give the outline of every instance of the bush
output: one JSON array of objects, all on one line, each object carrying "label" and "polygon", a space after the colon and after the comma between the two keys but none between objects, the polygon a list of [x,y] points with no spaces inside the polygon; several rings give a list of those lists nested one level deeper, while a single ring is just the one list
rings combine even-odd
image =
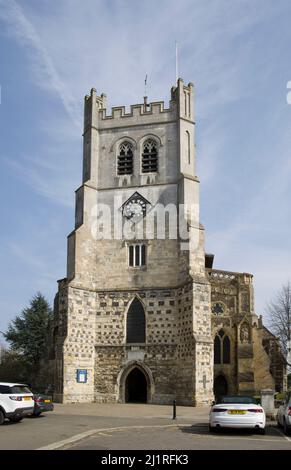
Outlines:
[{"label": "bush", "polygon": [[260,395],[255,395],[254,397],[256,405],[257,404],[261,404],[261,396]]},{"label": "bush", "polygon": [[275,400],[283,400],[285,398],[286,392],[277,392],[275,395]]}]

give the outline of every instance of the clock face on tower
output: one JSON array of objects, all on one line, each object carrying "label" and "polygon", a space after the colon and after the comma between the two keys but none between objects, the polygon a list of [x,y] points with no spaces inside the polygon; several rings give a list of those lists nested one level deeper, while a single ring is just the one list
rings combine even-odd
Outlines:
[{"label": "clock face on tower", "polygon": [[130,220],[137,221],[144,217],[146,214],[147,210],[147,206],[150,206],[150,203],[142,196],[137,192],[135,192],[122,206],[122,212],[123,216]]}]

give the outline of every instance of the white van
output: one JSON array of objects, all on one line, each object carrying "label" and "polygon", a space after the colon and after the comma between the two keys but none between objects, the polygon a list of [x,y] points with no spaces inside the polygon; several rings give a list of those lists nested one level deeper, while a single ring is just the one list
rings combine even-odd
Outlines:
[{"label": "white van", "polygon": [[33,394],[26,385],[22,384],[0,382],[0,425],[3,424],[6,418],[13,422],[17,422],[21,421],[23,417],[27,415],[32,413],[34,409],[34,403]]}]

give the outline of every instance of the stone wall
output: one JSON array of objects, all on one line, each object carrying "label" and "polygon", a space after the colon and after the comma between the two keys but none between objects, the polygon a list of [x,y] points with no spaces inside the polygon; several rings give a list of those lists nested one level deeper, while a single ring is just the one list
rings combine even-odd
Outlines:
[{"label": "stone wall", "polygon": [[[201,367],[206,377],[208,370],[208,362],[195,366],[195,341],[193,333],[193,301],[192,284],[190,283],[179,289],[136,291],[138,292],[99,293],[99,305],[97,313],[96,334],[95,389],[95,399],[100,402],[111,401],[124,401],[122,394],[122,383],[118,382],[118,375],[128,370],[133,364],[137,364],[144,370],[149,370],[153,381],[148,393],[149,403],[171,403],[174,398],[180,404],[195,404],[197,399],[195,395],[195,370]],[[134,295],[138,296],[144,305],[146,316],[146,345],[126,345],[125,332],[126,313]],[[205,389],[198,401],[209,401],[209,387]],[[205,357],[209,353],[201,350],[201,358]],[[210,387],[212,392],[212,383]]]},{"label": "stone wall", "polygon": [[252,275],[244,273],[238,273],[216,270],[207,270],[211,285],[211,301],[213,310],[218,304],[223,311],[212,313],[212,327],[213,341],[218,331],[223,330],[230,340],[231,347],[230,354],[231,359],[229,364],[214,364],[214,377],[221,375],[226,379],[228,386],[228,393],[259,394],[262,388],[271,388],[282,389],[284,380],[284,368],[278,342],[262,324],[262,320],[258,318],[254,311]]},{"label": "stone wall", "polygon": [[[90,402],[94,401],[94,370],[95,348],[96,299],[96,293],[85,291],[67,286],[60,289],[60,297],[63,304],[63,313],[60,319],[60,323],[66,323],[65,331],[63,335],[59,334],[56,346],[56,372],[57,376],[56,381],[56,399],[65,402]],[[77,383],[76,377],[77,369],[86,369],[88,372],[88,380],[86,384],[81,383]]]},{"label": "stone wall", "polygon": [[[124,383],[128,372],[135,364],[141,368],[149,380],[148,403],[171,403],[175,398],[178,404],[195,405],[209,403],[212,398],[212,344],[207,337],[209,326],[205,318],[209,285],[187,283],[184,287],[176,289],[166,289],[146,290],[133,292],[119,291],[88,292],[73,288],[61,291],[61,296],[68,295],[68,325],[67,336],[62,345],[63,357],[62,376],[59,372],[58,381],[64,383],[58,387],[56,398],[64,402],[124,402]],[[142,345],[128,345],[125,338],[126,316],[130,303],[136,295],[141,300],[144,306],[146,317],[146,343]],[[88,369],[88,382],[84,384],[77,384],[76,379],[76,369]],[[199,296],[200,306],[193,310],[193,292]],[[192,334],[196,327],[197,335]],[[63,385],[63,393],[59,392]]]}]

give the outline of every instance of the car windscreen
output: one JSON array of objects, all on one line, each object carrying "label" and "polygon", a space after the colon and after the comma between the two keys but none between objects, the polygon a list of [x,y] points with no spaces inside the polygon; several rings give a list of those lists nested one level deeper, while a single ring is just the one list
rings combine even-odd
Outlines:
[{"label": "car windscreen", "polygon": [[254,398],[247,396],[224,396],[220,398],[217,401],[218,404],[222,403],[225,404],[252,404],[256,403],[254,399]]},{"label": "car windscreen", "polygon": [[20,394],[31,393],[30,389],[28,387],[20,385],[16,385],[14,386],[13,386],[9,389],[11,390],[10,393],[15,394]]}]

